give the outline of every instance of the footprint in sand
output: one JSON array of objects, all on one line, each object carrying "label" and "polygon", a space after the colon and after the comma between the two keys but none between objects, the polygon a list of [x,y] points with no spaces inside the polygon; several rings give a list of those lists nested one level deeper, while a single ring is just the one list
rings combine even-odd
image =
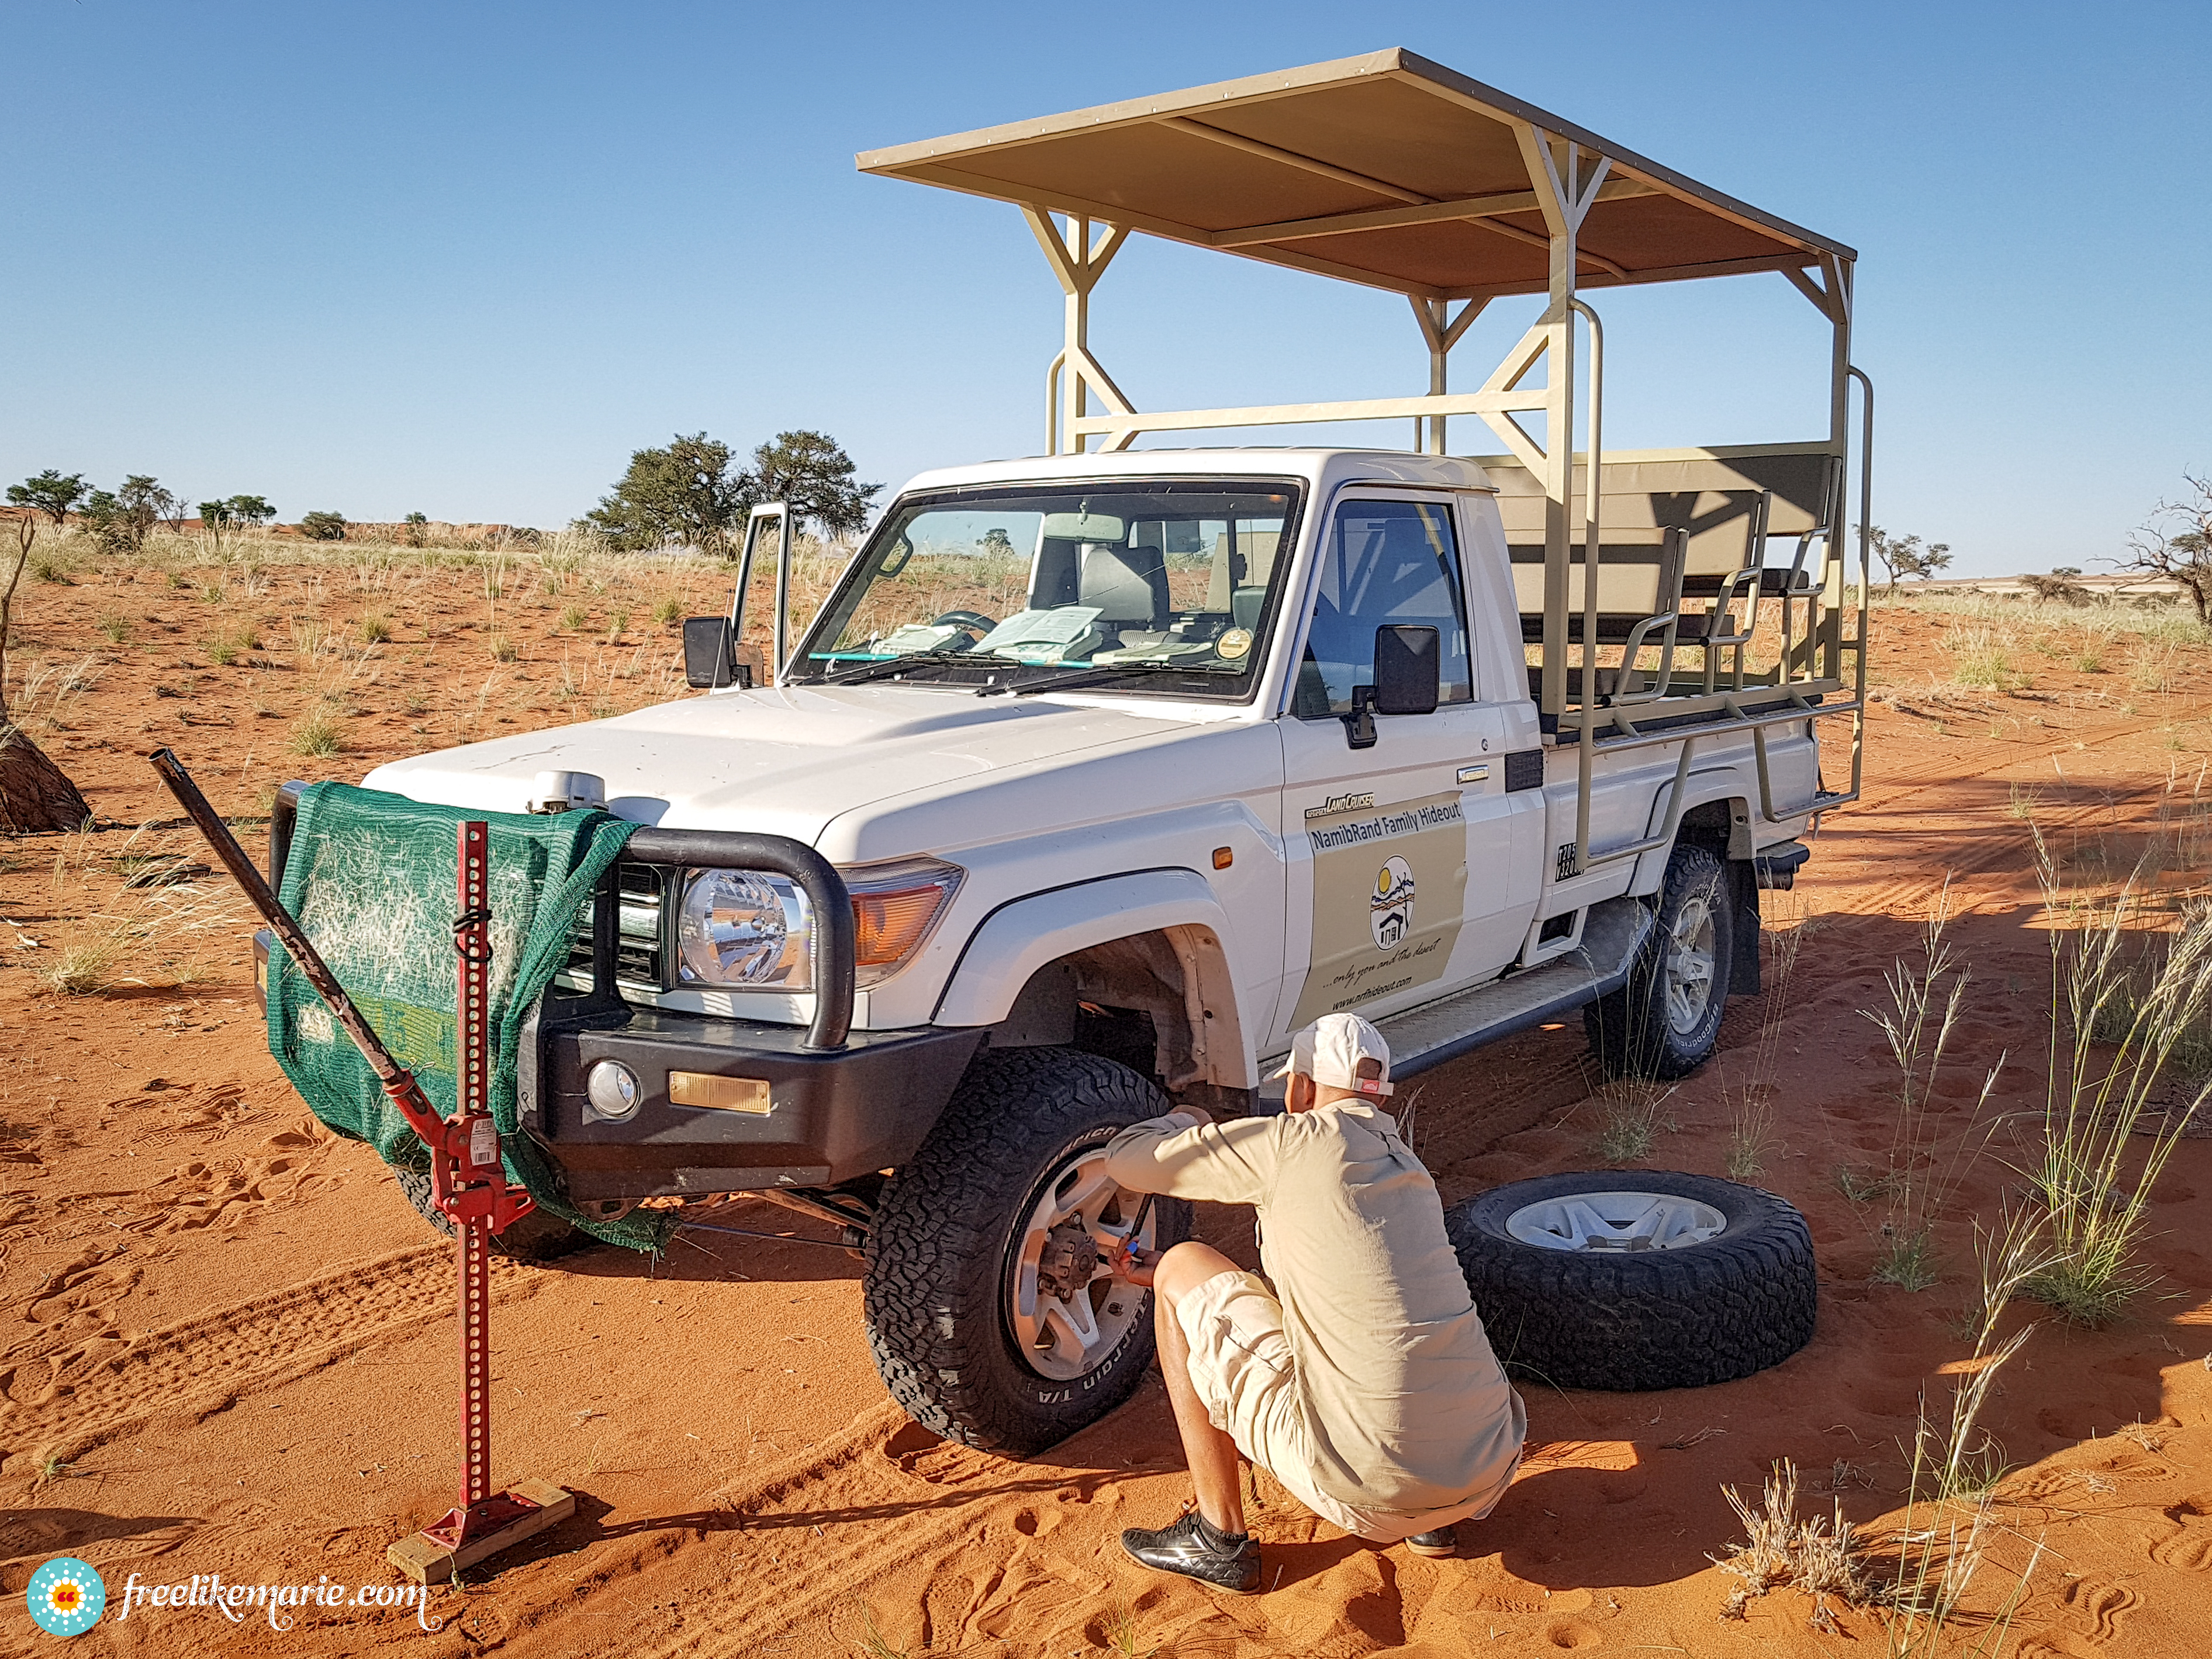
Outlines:
[{"label": "footprint in sand", "polygon": [[2136,1593],[2114,1580],[2094,1575],[2073,1581],[2065,1587],[2061,1601],[2076,1614],[2091,1622],[2093,1639],[2099,1644],[2108,1644],[2117,1636],[2119,1621],[2141,1601]]},{"label": "footprint in sand", "polygon": [[2055,1630],[2046,1629],[2023,1635],[2015,1651],[2016,1659],[2104,1659],[2096,1648],[2081,1639]]},{"label": "footprint in sand", "polygon": [[2212,1571],[2212,1500],[2196,1498],[2173,1505],[2164,1511],[2175,1530],[2151,1545],[2148,1553],[2153,1560],[2161,1565],[2192,1571]]}]

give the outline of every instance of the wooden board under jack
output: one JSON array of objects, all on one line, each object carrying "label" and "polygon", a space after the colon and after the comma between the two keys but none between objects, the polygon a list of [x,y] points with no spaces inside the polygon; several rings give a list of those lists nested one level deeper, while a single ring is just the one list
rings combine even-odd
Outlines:
[{"label": "wooden board under jack", "polygon": [[575,1511],[576,1494],[535,1478],[521,1480],[508,1489],[512,1494],[538,1506],[508,1526],[452,1550],[418,1532],[387,1547],[387,1559],[413,1579],[426,1583],[448,1583],[459,1571],[569,1518]]}]

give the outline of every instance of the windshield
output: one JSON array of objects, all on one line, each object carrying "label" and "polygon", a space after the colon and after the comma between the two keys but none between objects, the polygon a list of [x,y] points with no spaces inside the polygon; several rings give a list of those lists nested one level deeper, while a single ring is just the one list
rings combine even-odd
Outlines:
[{"label": "windshield", "polygon": [[1179,696],[1244,696],[1263,657],[1302,492],[1293,481],[1176,480],[995,489],[907,501],[886,518],[811,629],[792,669],[798,680],[891,678],[981,684],[1081,676],[1086,684]]}]

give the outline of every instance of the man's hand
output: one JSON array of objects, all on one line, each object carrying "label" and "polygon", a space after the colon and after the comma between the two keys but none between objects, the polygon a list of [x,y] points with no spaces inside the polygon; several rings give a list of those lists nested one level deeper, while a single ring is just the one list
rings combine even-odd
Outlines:
[{"label": "man's hand", "polygon": [[1155,1269],[1164,1253],[1123,1244],[1112,1259],[1111,1267],[1115,1278],[1143,1288],[1152,1288]]}]

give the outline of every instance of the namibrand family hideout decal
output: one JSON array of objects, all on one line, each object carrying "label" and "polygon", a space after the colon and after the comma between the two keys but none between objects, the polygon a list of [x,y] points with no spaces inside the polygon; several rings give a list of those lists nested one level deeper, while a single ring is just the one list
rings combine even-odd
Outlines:
[{"label": "namibrand family hideout decal", "polygon": [[1370,795],[1332,798],[1306,817],[1313,876],[1311,949],[1308,973],[1291,1025],[1299,1027],[1325,1013],[1346,1010],[1441,979],[1455,944],[1464,911],[1467,836],[1461,796],[1457,792],[1377,806]]}]

